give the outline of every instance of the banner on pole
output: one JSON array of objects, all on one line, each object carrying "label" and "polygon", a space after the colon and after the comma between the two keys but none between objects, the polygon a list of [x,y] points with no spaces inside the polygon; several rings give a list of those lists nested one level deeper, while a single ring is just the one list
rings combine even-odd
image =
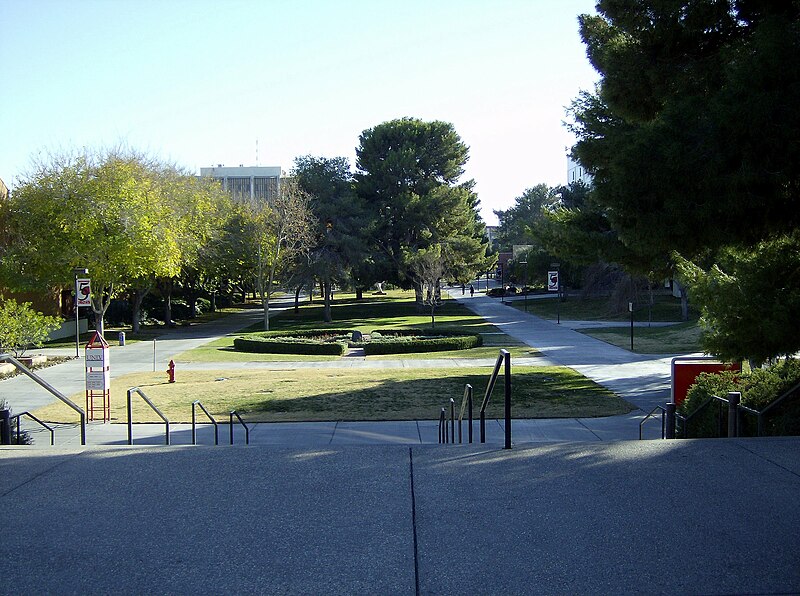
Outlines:
[{"label": "banner on pole", "polygon": [[548,291],[553,292],[559,292],[559,271],[548,271]]},{"label": "banner on pole", "polygon": [[91,306],[91,296],[90,279],[76,279],[76,294],[77,306],[80,307]]}]

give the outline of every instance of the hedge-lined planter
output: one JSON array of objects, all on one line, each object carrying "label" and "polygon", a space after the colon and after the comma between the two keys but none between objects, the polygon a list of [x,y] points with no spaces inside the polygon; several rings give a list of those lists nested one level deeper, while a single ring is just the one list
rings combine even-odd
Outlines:
[{"label": "hedge-lined planter", "polygon": [[351,342],[352,330],[342,329],[325,329],[294,331],[276,331],[255,333],[234,339],[234,349],[241,352],[310,355],[326,355],[343,356],[349,347],[363,347],[365,356],[374,355],[463,350],[482,346],[482,337],[478,334],[466,333],[458,330],[446,329],[423,330],[418,329],[394,329],[373,331],[369,341],[361,342]]},{"label": "hedge-lined planter", "polygon": [[478,334],[468,334],[462,331],[453,330],[392,329],[372,331],[371,340],[362,344],[364,349],[365,356],[376,355],[461,350],[482,346],[482,337]]},{"label": "hedge-lined planter", "polygon": [[328,355],[341,356],[345,354],[347,349],[347,340],[351,332],[350,330],[334,329],[326,329],[322,330],[290,331],[277,331],[254,333],[245,338],[241,337],[234,340],[234,349],[241,352],[311,355]]}]

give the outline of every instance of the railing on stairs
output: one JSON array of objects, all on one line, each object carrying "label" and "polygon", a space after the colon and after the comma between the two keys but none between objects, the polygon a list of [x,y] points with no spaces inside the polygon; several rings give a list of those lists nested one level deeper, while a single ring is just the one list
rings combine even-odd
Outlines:
[{"label": "railing on stairs", "polygon": [[9,354],[0,354],[0,362],[7,362],[12,364],[20,371],[79,414],[81,429],[81,445],[86,445],[86,414],[84,410],[78,406],[67,397],[21,363],[15,358]]},{"label": "railing on stairs", "polygon": [[466,409],[468,413],[468,441],[471,445],[473,441],[473,388],[470,384],[466,384],[458,418],[458,427],[459,443],[462,443],[462,423],[464,415]]},{"label": "railing on stairs", "polygon": [[[662,410],[662,438],[670,439],[689,437],[690,431],[705,412],[710,408],[716,406],[716,419],[710,421],[713,426],[712,431],[717,437],[764,436],[767,417],[777,408],[793,397],[800,396],[800,384],[799,382],[760,410],[742,405],[740,392],[730,392],[724,397],[713,395],[701,404],[690,414],[684,415],[676,411],[676,404],[669,402],[664,407],[658,406],[640,422],[640,440],[642,436],[642,427],[658,410]],[[757,422],[755,432],[743,425],[744,416],[755,416]],[[706,418],[705,425],[710,422]]]},{"label": "railing on stairs", "polygon": [[127,414],[128,436],[128,445],[133,445],[132,401],[132,394],[136,392],[144,401],[162,420],[165,424],[165,444],[170,446],[170,423],[168,419],[139,387],[133,387],[127,390]]},{"label": "railing on stairs", "polygon": [[21,429],[20,420],[22,416],[26,416],[33,420],[48,431],[50,434],[50,445],[54,446],[54,429],[48,425],[31,413],[27,411],[11,416],[10,420],[16,419],[16,438],[17,444],[20,444],[21,434]]},{"label": "railing on stairs", "polygon": [[505,436],[504,449],[511,449],[512,445],[511,439],[512,435],[511,422],[511,365],[510,354],[507,350],[502,349],[499,354],[488,385],[480,410],[480,442],[485,444],[485,412],[488,405],[498,377],[502,365],[504,365],[504,398]]},{"label": "railing on stairs", "polygon": [[[504,402],[505,436],[504,449],[511,449],[512,442],[511,403],[511,368],[510,353],[503,348],[499,354],[489,381],[487,388],[480,410],[480,443],[486,443],[485,418],[485,413],[502,367],[504,378]],[[462,426],[465,410],[468,414],[468,442],[473,443],[473,387],[467,383],[462,400],[458,420],[458,442],[463,443]],[[445,407],[441,409],[439,419],[439,443],[455,443],[455,402],[451,397],[450,402],[450,426],[449,430]]]},{"label": "railing on stairs", "polygon": [[234,445],[234,416],[245,430],[245,444],[249,446],[250,438],[250,431],[247,425],[236,410],[232,410],[230,413],[230,445]]},{"label": "railing on stairs", "polygon": [[196,445],[196,408],[198,405],[214,426],[215,445],[219,445],[218,423],[198,399],[192,403],[192,445]]}]

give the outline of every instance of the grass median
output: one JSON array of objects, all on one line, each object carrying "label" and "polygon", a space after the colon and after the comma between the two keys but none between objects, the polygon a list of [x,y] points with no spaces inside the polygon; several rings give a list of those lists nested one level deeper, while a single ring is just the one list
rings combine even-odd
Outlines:
[{"label": "grass median", "polygon": [[[249,422],[314,421],[342,420],[359,421],[434,419],[452,396],[459,405],[467,382],[473,386],[476,413],[484,394],[490,375],[490,367],[476,368],[353,369],[308,368],[289,370],[237,370],[189,371],[179,374],[178,383],[165,383],[163,373],[142,373],[127,375],[113,382],[111,397],[111,422],[127,422],[125,393],[128,388],[138,386],[173,423],[191,421],[191,403],[198,399],[220,421],[227,420],[229,412],[235,409]],[[589,379],[566,367],[515,367],[513,374],[513,415],[517,418],[597,417],[627,413],[635,407]],[[59,403],[37,410],[36,415],[43,419],[58,422],[77,421],[73,411]],[[138,397],[134,397],[133,418],[136,422],[158,422],[159,418]],[[491,417],[502,417],[502,383],[498,383],[487,414]],[[78,404],[83,404],[83,394],[71,396]]]}]

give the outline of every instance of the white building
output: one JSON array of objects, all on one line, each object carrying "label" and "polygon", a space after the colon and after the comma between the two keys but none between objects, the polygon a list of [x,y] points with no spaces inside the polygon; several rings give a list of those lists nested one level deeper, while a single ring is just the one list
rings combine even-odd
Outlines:
[{"label": "white building", "polygon": [[227,167],[220,165],[216,167],[201,168],[200,175],[216,178],[235,200],[264,200],[271,201],[276,197],[279,191],[282,172],[280,166],[268,167],[256,166],[246,167],[242,166],[236,167]]},{"label": "white building", "polygon": [[567,155],[567,184],[571,184],[575,182],[582,182],[588,186],[592,186],[592,177],[579,162],[573,160],[571,156]]}]

